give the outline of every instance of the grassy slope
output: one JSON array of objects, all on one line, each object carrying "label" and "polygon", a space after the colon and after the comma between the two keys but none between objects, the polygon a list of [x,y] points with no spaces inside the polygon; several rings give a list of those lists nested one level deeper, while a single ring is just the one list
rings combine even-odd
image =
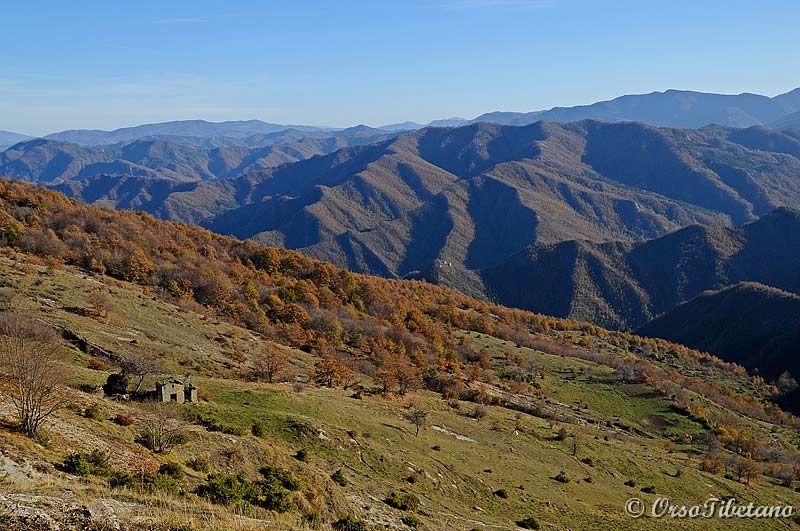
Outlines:
[{"label": "grassy slope", "polygon": [[[557,410],[565,422],[555,422],[487,405],[487,416],[477,421],[469,416],[475,404],[445,402],[437,395],[425,391],[402,397],[365,396],[361,401],[349,397],[350,391],[308,388],[296,393],[289,384],[254,384],[231,378],[239,371],[229,354],[236,351],[251,352],[261,344],[250,332],[194,314],[144,295],[140,287],[93,277],[71,269],[55,270],[1,258],[0,283],[15,288],[14,310],[81,332],[89,340],[114,352],[143,347],[164,353],[164,361],[177,375],[191,369],[207,400],[187,408],[246,431],[256,419],[266,424],[265,438],[210,433],[198,426],[190,426],[191,443],[160,459],[182,461],[200,454],[210,459],[212,471],[243,472],[255,479],[257,467],[274,462],[293,471],[304,480],[303,507],[319,511],[327,522],[349,512],[379,527],[402,528],[401,513],[380,501],[393,490],[405,489],[418,495],[422,503],[420,514],[426,529],[514,529],[513,521],[533,514],[546,529],[649,529],[655,525],[669,529],[785,529],[784,522],[631,520],[621,512],[626,499],[636,496],[652,501],[657,495],[642,494],[638,487],[654,485],[657,493],[684,503],[701,502],[708,497],[729,495],[759,504],[798,503],[797,494],[763,479],[750,486],[697,471],[697,448],[688,441],[703,428],[672,410],[669,403],[643,386],[621,383],[611,369],[586,362],[524,349],[489,336],[472,333],[465,335],[476,350],[487,348],[495,364],[509,353],[535,357],[546,375],[538,381],[548,406]],[[2,483],[3,491],[68,497],[71,490],[82,500],[111,498],[138,504],[117,509],[123,520],[149,519],[187,521],[199,528],[239,529],[269,523],[277,529],[303,529],[298,512],[276,515],[258,510],[248,515],[257,521],[239,520],[220,508],[210,507],[191,495],[185,499],[108,490],[100,480],[79,480],[52,468],[71,450],[108,449],[115,467],[124,468],[142,455],[132,440],[137,426],[123,428],[107,421],[93,421],[65,409],[49,429],[53,449],[46,449],[5,429],[0,429],[4,458],[19,463]],[[111,314],[104,324],[63,309],[83,306],[99,281],[110,282]],[[64,357],[72,385],[103,382],[108,372],[87,370],[88,355],[71,349]],[[147,413],[134,404],[119,403],[73,390],[79,405],[100,404],[106,418],[125,411],[140,419]],[[781,428],[739,419],[762,438],[786,447],[797,445],[797,436]],[[403,415],[410,403],[430,410],[429,425],[417,438]],[[291,350],[293,374],[305,374],[313,361],[307,353]],[[580,442],[577,457],[571,455],[570,442],[553,439],[562,426]],[[340,467],[351,482],[346,488],[337,486],[327,478]],[[187,470],[186,491],[201,483],[205,475]],[[300,447],[309,450],[311,461],[302,464],[291,457]],[[27,461],[35,469],[28,480],[18,474]],[[571,480],[567,485],[551,480],[562,469]],[[510,493],[506,501],[491,494],[502,487]],[[627,479],[636,479],[637,489],[623,486]],[[681,466],[686,468],[681,477],[672,477]],[[591,457],[594,467],[579,461]]]}]

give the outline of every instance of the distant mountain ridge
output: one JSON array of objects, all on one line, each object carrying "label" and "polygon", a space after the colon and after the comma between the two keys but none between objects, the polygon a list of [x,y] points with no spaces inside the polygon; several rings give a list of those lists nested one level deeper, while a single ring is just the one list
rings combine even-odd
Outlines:
[{"label": "distant mountain ridge", "polygon": [[112,131],[98,130],[71,130],[45,135],[45,139],[55,140],[88,146],[106,145],[129,141],[151,136],[162,135],[211,138],[216,137],[224,137],[241,138],[257,134],[269,134],[291,129],[308,132],[325,130],[327,128],[297,125],[279,125],[256,120],[216,122],[210,122],[203,120],[184,120],[142,125],[117,129]]},{"label": "distant mountain ridge", "polygon": [[[423,124],[410,121],[380,126],[375,129],[394,133],[431,127],[456,127],[472,123],[489,122],[511,125],[528,125],[537,121],[546,121],[564,123],[588,119],[611,122],[624,121],[636,121],[658,126],[677,128],[698,128],[713,124],[734,127],[746,127],[761,125],[777,129],[797,128],[800,123],[800,88],[772,98],[762,95],[745,93],[737,95],[720,94],[671,89],[661,92],[626,95],[610,100],[570,107],[557,107],[529,112],[510,112],[498,111],[485,113],[471,120],[458,117],[439,119]],[[168,138],[222,139],[217,147],[225,147],[233,139],[240,139],[255,135],[266,135],[292,130],[307,133],[329,133],[343,130],[335,128],[318,126],[277,124],[256,120],[213,122],[202,120],[182,120],[120,128],[115,130],[68,130],[45,135],[44,138],[89,146],[106,145],[146,138]],[[0,148],[31,138],[24,135],[0,132]]]},{"label": "distant mountain ridge", "polygon": [[26,140],[28,140],[33,137],[25,135],[8,131],[4,131],[0,130],[0,150]]},{"label": "distant mountain ridge", "polygon": [[677,128],[698,128],[713,124],[734,127],[746,127],[772,124],[793,113],[800,111],[800,88],[773,98],[755,94],[724,95],[671,89],[663,92],[635,95],[627,95],[594,104],[570,107],[556,107],[548,110],[523,113],[507,112],[486,113],[476,118],[471,122],[493,122],[511,125],[526,125],[537,121],[570,122],[588,119],[610,122],[635,121],[657,126]]},{"label": "distant mountain ridge", "polygon": [[752,370],[756,369],[767,378],[773,379],[786,370],[796,376],[800,376],[800,296],[758,283],[743,282],[715,291],[706,291],[638,329],[636,333],[646,336],[668,339],[703,351],[715,353],[728,361],[737,363]]},{"label": "distant mountain ridge", "polygon": [[754,222],[736,228],[691,226],[650,241],[633,243],[623,242],[594,243],[573,241],[531,247],[500,265],[482,272],[482,277],[492,298],[499,302],[549,315],[566,316],[615,328],[634,329],[708,290],[714,290],[739,282],[757,282],[800,295],[800,211],[786,209],[777,209]]}]

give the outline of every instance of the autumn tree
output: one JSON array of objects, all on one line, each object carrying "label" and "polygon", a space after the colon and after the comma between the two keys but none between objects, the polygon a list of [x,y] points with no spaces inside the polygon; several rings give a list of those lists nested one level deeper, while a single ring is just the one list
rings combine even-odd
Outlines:
[{"label": "autumn tree", "polygon": [[33,320],[12,314],[0,314],[0,395],[8,399],[15,409],[18,417],[20,430],[28,436],[35,436],[48,418],[68,402],[61,387],[63,372],[58,363],[58,356],[61,346],[53,329]]},{"label": "autumn tree", "polygon": [[88,305],[85,309],[85,313],[89,316],[101,320],[108,317],[109,299],[103,290],[96,290],[91,293],[88,301]]},{"label": "autumn tree", "polygon": [[252,362],[253,368],[253,376],[258,380],[266,381],[272,384],[275,378],[282,374],[288,364],[289,358],[283,351],[273,348],[265,348],[253,356]]},{"label": "autumn tree", "polygon": [[376,373],[376,380],[382,387],[383,393],[391,392],[396,385],[398,389],[398,394],[405,395],[407,391],[417,389],[421,387],[421,382],[418,368],[406,354],[390,356]]},{"label": "autumn tree", "polygon": [[345,373],[345,368],[335,354],[326,350],[321,358],[315,365],[313,376],[314,381],[319,385],[334,388]]}]

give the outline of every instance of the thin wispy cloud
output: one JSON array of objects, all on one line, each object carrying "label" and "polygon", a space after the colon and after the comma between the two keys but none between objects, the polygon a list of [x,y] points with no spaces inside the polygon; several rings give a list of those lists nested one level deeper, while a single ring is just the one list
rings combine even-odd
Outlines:
[{"label": "thin wispy cloud", "polygon": [[196,17],[174,17],[172,18],[164,18],[156,19],[154,22],[161,25],[178,24],[193,24],[204,23],[208,22],[208,18]]},{"label": "thin wispy cloud", "polygon": [[558,0],[454,0],[438,5],[442,8],[455,10],[462,9],[478,9],[501,8],[534,9],[541,8],[550,8],[554,7],[558,4]]}]

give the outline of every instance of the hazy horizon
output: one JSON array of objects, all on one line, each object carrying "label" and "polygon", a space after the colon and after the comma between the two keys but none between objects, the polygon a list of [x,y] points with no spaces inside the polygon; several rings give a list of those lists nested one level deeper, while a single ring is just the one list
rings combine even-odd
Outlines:
[{"label": "hazy horizon", "polygon": [[774,96],[799,86],[794,74],[800,67],[800,57],[781,52],[794,44],[794,25],[800,5],[782,0],[753,5],[746,2],[707,3],[673,2],[666,5],[645,5],[627,0],[612,4],[564,0],[420,0],[398,3],[304,1],[289,5],[246,0],[223,8],[212,2],[139,2],[135,5],[86,2],[80,7],[45,1],[11,5],[4,10],[6,52],[0,71],[0,129],[37,136],[69,129],[114,129],[148,123],[193,119],[219,121],[257,119],[272,123],[314,125],[341,128],[363,123],[372,126],[409,121],[421,123],[458,116],[470,119],[490,111],[525,112],[593,103],[624,95],[676,89],[732,94],[747,92]]}]

